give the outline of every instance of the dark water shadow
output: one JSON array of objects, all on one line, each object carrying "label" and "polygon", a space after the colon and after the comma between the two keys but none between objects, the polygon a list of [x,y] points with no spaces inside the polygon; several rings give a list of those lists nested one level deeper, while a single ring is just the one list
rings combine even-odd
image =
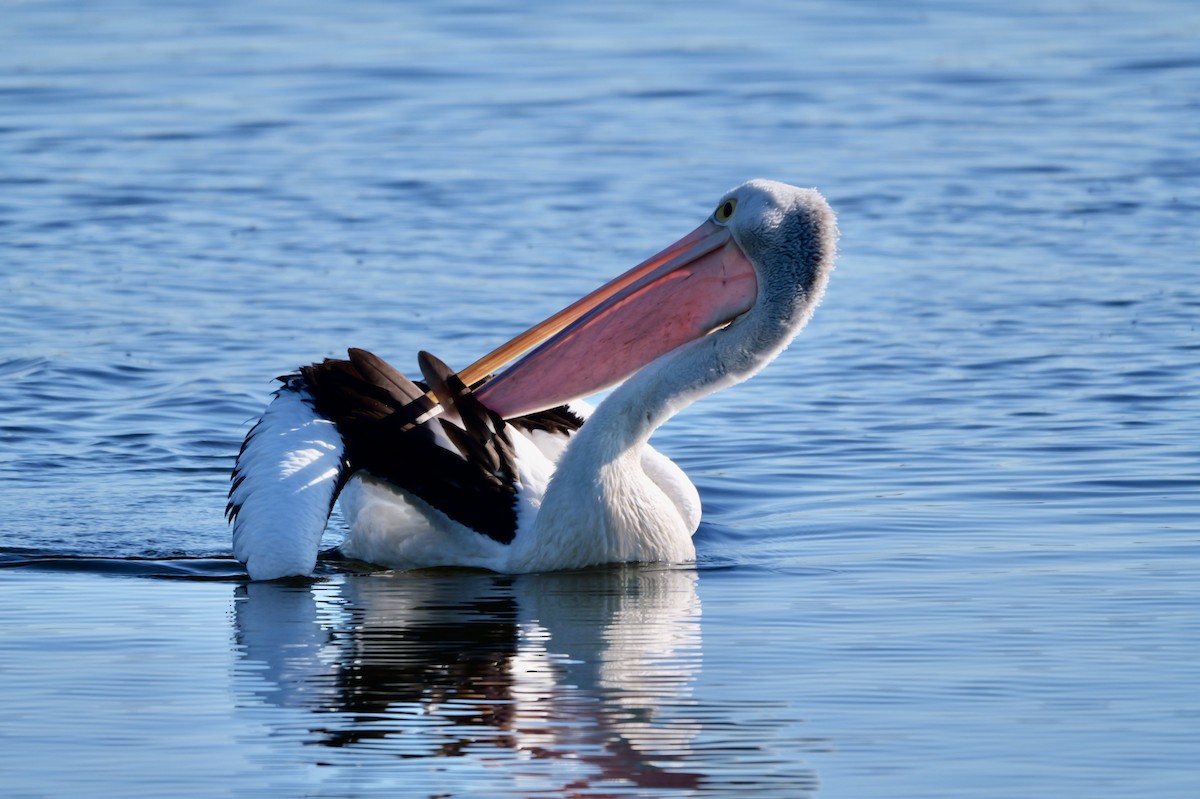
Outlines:
[{"label": "dark water shadow", "polygon": [[0,548],[0,569],[18,569],[40,572],[65,572],[115,576],[216,581],[245,580],[246,574],[243,566],[232,558],[210,557],[102,557],[73,555],[17,548]]},{"label": "dark water shadow", "polygon": [[[113,576],[210,581],[226,581],[243,582],[249,579],[244,566],[231,556],[192,556],[186,555],[109,557],[72,554],[37,549],[0,547],[0,569],[17,569],[39,572],[66,572]],[[368,573],[380,570],[376,567],[340,557],[335,549],[322,553],[311,577],[291,578],[280,582],[302,585],[343,573]]]}]

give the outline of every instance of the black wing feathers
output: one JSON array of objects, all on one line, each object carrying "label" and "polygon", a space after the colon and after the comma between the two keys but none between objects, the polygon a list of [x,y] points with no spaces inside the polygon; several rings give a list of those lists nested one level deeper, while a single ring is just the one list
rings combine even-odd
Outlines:
[{"label": "black wing feathers", "polygon": [[564,436],[568,436],[580,428],[586,419],[579,416],[564,405],[546,410],[506,420],[510,424],[527,431],[543,431]]},{"label": "black wing feathers", "polygon": [[[514,452],[506,434],[504,420],[485,407],[445,364],[422,352],[421,368],[440,405],[462,421],[462,428],[444,419],[414,426],[414,422],[435,404],[425,396],[427,387],[413,382],[370,352],[349,350],[350,360],[329,360],[300,369],[318,411],[337,425],[346,445],[346,458],[350,470],[363,470],[394,483],[459,522],[501,543],[511,543],[516,533],[516,469]],[[432,424],[437,424],[458,452],[452,452],[439,445]]]},{"label": "black wing feathers", "polygon": [[393,398],[403,401],[415,400],[425,395],[419,386],[384,361],[373,354],[362,349],[350,348],[348,352],[350,362],[367,381],[388,390]]}]

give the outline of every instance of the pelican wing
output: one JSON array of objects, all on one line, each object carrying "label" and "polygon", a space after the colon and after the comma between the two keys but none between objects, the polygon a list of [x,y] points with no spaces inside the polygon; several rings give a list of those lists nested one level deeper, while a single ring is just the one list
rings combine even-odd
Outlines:
[{"label": "pelican wing", "polygon": [[311,574],[328,517],[346,476],[345,445],[336,425],[315,409],[313,396],[299,376],[287,376],[259,421],[253,426],[242,445],[233,472],[226,514],[233,526],[233,545],[235,556],[246,565],[251,577],[258,580]]},{"label": "pelican wing", "polygon": [[[351,349],[348,360],[329,359],[281,379],[286,383],[244,444],[235,469],[228,511],[234,526],[235,552],[257,580],[286,566],[289,574],[307,574],[311,570],[328,515],[346,479],[362,471],[417,497],[455,521],[504,545],[512,542],[518,526],[516,495],[521,486],[511,430],[566,437],[584,422],[564,406],[506,421],[483,405],[447,366],[426,352],[419,357],[425,383],[411,381],[381,359],[365,350]],[[320,451],[332,458],[311,485],[297,486],[289,466],[313,449],[310,431],[320,424],[323,437]],[[417,423],[435,404],[443,407],[440,416]],[[319,486],[320,492],[303,493]]]}]

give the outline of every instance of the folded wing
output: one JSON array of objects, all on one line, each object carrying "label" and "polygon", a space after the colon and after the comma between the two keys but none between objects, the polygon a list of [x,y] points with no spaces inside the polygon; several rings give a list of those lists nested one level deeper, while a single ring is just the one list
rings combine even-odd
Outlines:
[{"label": "folded wing", "polygon": [[[416,384],[372,353],[352,348],[348,360],[327,360],[280,379],[285,383],[257,425],[248,434],[234,470],[228,512],[234,526],[234,551],[254,580],[311,573],[329,513],[344,483],[357,472],[367,473],[417,497],[455,521],[502,544],[512,543],[518,527],[516,495],[521,488],[512,431],[567,437],[584,421],[563,407],[506,421],[484,406],[446,365],[425,352],[419,359],[425,382]],[[436,403],[443,412],[430,420],[422,418]],[[431,389],[436,402],[426,396]]]}]

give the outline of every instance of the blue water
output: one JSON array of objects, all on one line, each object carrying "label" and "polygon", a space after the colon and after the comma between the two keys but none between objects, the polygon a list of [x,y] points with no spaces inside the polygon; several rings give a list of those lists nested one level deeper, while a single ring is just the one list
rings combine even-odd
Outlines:
[{"label": "blue water", "polygon": [[[1200,12],[1193,2],[834,2],[526,4],[301,3],[23,3],[0,7],[0,567],[0,718],[0,780],[11,797],[320,796],[1192,797],[1200,794],[1200,613],[1195,576],[1200,565],[1200,279]],[[723,190],[757,175],[820,188],[840,214],[842,254],[823,306],[792,349],[753,381],[702,401],[664,426],[654,441],[690,472],[706,503],[697,564],[512,577],[452,571],[360,574],[326,562],[316,583],[248,584],[230,552],[222,511],[232,457],[280,373],[360,345],[411,371],[422,348],[459,367],[699,224]]]}]

